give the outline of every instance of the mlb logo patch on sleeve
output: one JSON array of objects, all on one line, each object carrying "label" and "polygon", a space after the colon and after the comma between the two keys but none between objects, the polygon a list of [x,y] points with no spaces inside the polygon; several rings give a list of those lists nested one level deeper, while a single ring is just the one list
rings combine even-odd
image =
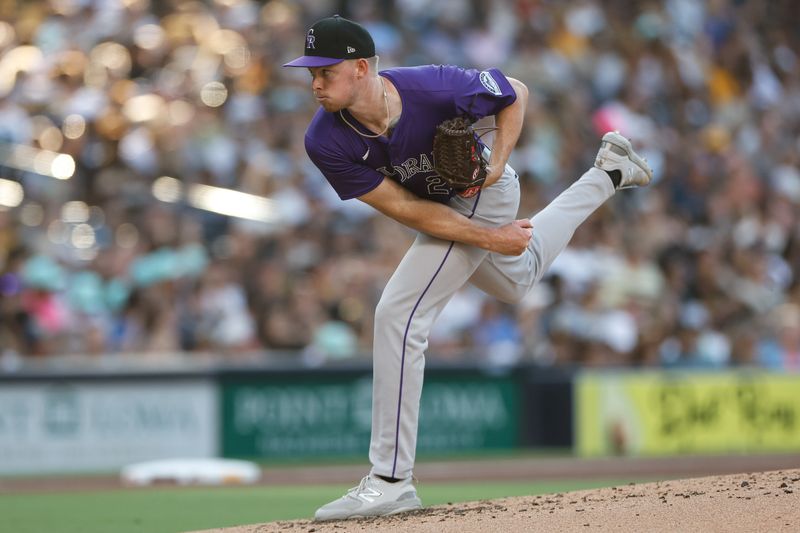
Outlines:
[{"label": "mlb logo patch on sleeve", "polygon": [[501,96],[501,91],[498,84],[492,76],[488,71],[482,71],[479,77],[482,84],[488,91],[497,96]]}]

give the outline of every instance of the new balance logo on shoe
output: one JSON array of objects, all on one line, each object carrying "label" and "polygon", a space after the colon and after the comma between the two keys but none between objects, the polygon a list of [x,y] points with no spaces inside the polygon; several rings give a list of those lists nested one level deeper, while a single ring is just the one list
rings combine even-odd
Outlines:
[{"label": "new balance logo on shoe", "polygon": [[383,494],[381,492],[371,487],[366,487],[362,492],[358,493],[358,497],[369,503],[373,502]]}]

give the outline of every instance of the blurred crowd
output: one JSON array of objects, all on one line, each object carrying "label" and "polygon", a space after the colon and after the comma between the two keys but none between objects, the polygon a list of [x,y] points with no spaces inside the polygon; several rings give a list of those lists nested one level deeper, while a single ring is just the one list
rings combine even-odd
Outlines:
[{"label": "blurred crowd", "polygon": [[[523,184],[522,216],[534,214],[591,166],[602,133],[615,128],[630,137],[656,170],[651,187],[618,193],[580,228],[571,244],[525,301],[512,308],[468,286],[454,296],[432,331],[428,357],[455,360],[472,358],[501,366],[527,360],[543,365],[697,367],[751,366],[800,371],[800,12],[793,1],[695,0],[622,1],[556,0],[269,0],[150,1],[146,0],[0,1],[0,364],[36,357],[90,354],[105,358],[121,354],[220,353],[232,358],[286,353],[309,364],[371,355],[373,310],[384,285],[415,235],[355,200],[341,202],[303,152],[303,133],[315,110],[306,70],[279,67],[302,52],[304,31],[314,21],[337,12],[364,24],[374,36],[382,68],[438,62],[480,68],[495,66],[526,83],[531,92],[525,127],[511,161]],[[9,154],[19,146],[72,157],[72,174],[27,167]],[[249,194],[204,205],[195,192],[206,186]],[[246,216],[245,199],[267,198],[263,217]]]}]

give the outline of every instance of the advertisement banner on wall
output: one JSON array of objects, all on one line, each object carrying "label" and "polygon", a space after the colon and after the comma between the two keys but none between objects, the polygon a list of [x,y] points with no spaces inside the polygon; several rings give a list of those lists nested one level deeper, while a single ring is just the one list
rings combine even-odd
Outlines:
[{"label": "advertisement banner on wall", "polygon": [[694,453],[751,453],[800,452],[800,375],[760,373],[606,372],[585,372],[577,376],[574,391],[576,449],[583,456],[624,455],[664,455]]},{"label": "advertisement banner on wall", "polygon": [[[223,455],[239,457],[282,457],[366,454],[370,441],[372,381],[370,377],[315,378],[305,377],[294,381],[243,383],[228,383],[223,385]],[[421,400],[418,443],[418,451],[473,450],[492,448],[511,448],[517,445],[519,411],[517,386],[511,379],[492,377],[432,377],[427,378]]]},{"label": "advertisement banner on wall", "polygon": [[100,382],[5,384],[0,389],[0,474],[108,471],[136,461],[177,457],[209,457],[217,455],[217,396],[214,384],[206,379],[187,382]]}]

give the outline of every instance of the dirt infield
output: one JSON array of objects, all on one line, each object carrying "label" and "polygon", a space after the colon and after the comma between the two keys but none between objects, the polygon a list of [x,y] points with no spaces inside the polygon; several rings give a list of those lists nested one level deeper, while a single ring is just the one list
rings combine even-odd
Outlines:
[{"label": "dirt infield", "polygon": [[722,532],[733,531],[797,531],[800,523],[800,469],[695,478],[547,495],[511,498],[431,507],[419,511],[391,517],[317,523],[306,520],[276,522],[211,530],[204,532],[229,533],[309,532],[360,533],[366,531],[392,531],[436,533],[445,532],[461,533],[509,531],[661,531],[665,532],[686,531]]}]

